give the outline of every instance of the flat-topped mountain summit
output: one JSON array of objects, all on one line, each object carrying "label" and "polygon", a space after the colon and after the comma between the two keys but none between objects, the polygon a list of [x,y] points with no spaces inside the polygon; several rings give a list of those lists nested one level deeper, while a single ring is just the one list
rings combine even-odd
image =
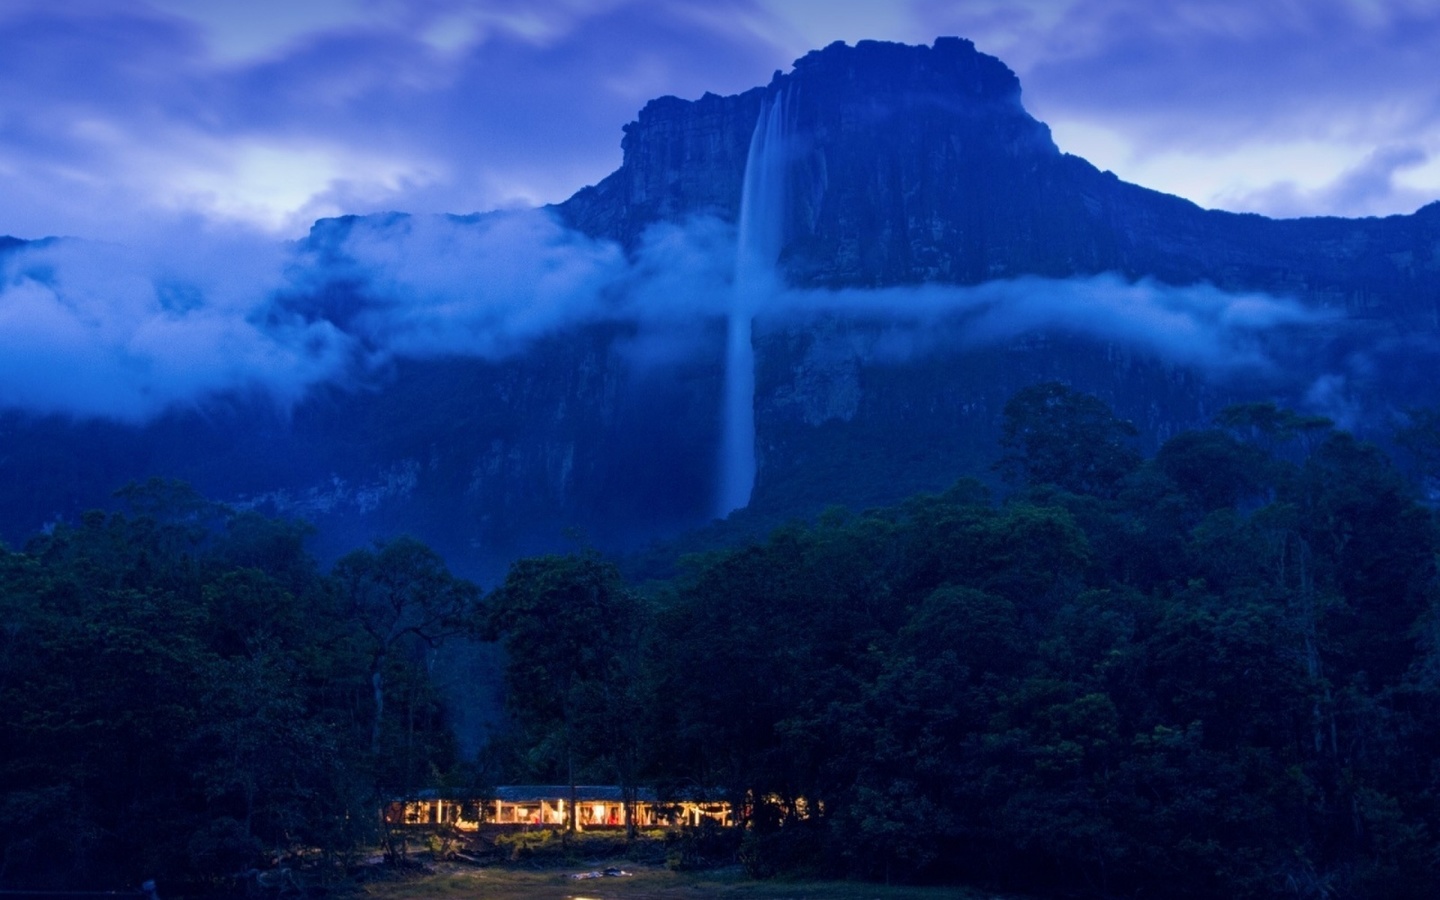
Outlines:
[{"label": "flat-topped mountain summit", "polygon": [[1287,221],[1201,208],[1188,201],[1122,181],[1055,146],[1048,128],[1024,111],[1019,80],[1002,62],[958,38],[940,38],[930,47],[863,41],[852,47],[839,42],[798,59],[791,73],[777,73],[769,86],[726,97],[709,95],[692,102],[669,97],[651,101],[625,129],[623,166],[595,187],[585,188],[557,208],[567,221],[586,232],[632,245],[652,223],[706,214],[735,221],[750,134],[766,94],[786,94],[794,141],[784,269],[794,284],[817,286],[870,286],[941,281],[963,285],[1030,274],[1059,278],[1113,271],[1130,280],[1151,276],[1176,285],[1204,281],[1226,289],[1279,291],[1359,315],[1385,313],[1433,329],[1437,315],[1434,282],[1440,275],[1440,200],[1412,215],[1372,219],[1311,218]]}]

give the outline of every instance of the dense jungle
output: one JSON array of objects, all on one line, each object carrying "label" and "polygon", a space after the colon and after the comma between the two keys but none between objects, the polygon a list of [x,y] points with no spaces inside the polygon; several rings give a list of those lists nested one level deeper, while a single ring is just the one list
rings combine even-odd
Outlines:
[{"label": "dense jungle", "polygon": [[[744,824],[716,841],[751,877],[822,876],[901,883],[966,884],[1043,896],[1424,898],[1440,890],[1440,763],[1440,651],[1432,481],[1440,472],[1440,416],[1415,411],[1385,451],[1320,419],[1261,403],[1226,408],[1208,428],[1176,434],[1143,459],[1132,426],[1095,397],[1051,381],[1024,388],[1006,404],[995,476],[867,511],[839,508],[730,544],[719,529],[618,559],[590,550],[520,559],[488,590],[452,575],[441,555],[409,537],[374,543],[323,568],[307,549],[310,526],[217,505],[177,482],[130,484],[115,503],[0,552],[0,889],[80,889],[138,885],[233,886],[234,874],[288,857],[336,884],[384,839],[376,812],[384,801],[438,788],[481,798],[496,783],[607,783],[669,794],[714,789],[745,811]],[[505,704],[477,754],[455,737],[457,650],[491,659]]]}]

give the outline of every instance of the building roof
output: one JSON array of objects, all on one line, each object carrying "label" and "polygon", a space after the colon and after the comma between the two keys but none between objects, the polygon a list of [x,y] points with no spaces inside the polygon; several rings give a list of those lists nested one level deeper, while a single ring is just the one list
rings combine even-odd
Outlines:
[{"label": "building roof", "polygon": [[[497,799],[506,803],[532,803],[541,801],[568,800],[572,793],[569,785],[504,785],[485,790],[428,789],[417,792],[412,799],[419,800],[492,801]],[[623,789],[617,785],[578,785],[574,787],[576,802],[624,802]],[[636,800],[652,803],[659,801],[658,795],[653,788],[640,787],[636,789]],[[682,797],[673,797],[668,799],[697,801],[710,798],[689,794]],[[711,797],[718,797],[717,791]]]},{"label": "building roof", "polygon": [[[569,785],[512,785],[510,786],[497,786],[494,790],[494,798],[508,803],[536,802],[540,800],[567,799],[572,795]],[[622,802],[624,798],[621,787],[614,785],[576,785],[574,795],[577,802]],[[656,799],[654,789],[638,788],[636,799],[652,802]]]}]

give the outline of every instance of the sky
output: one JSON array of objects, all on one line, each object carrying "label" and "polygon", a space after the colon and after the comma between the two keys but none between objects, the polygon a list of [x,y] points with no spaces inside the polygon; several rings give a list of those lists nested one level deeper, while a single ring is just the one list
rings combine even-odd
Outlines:
[{"label": "sky", "polygon": [[[869,38],[929,44],[939,35],[964,36],[1017,71],[1028,110],[1051,126],[1057,145],[1129,180],[1214,207],[1284,216],[1406,214],[1440,197],[1440,5],[1430,0],[892,0],[0,0],[0,236],[76,238],[0,250],[0,410],[141,423],[169,411],[258,395],[290,410],[320,384],[368,385],[402,359],[466,355],[501,359],[574,324],[622,320],[637,325],[629,352],[639,365],[663,365],[698,353],[696,317],[725,317],[739,295],[736,225],[707,218],[651,226],[633,253],[567,228],[536,206],[562,200],[620,166],[622,129],[652,97],[736,93],[764,83],[812,48]],[[994,341],[1049,328],[1086,333],[1227,378],[1279,372],[1264,334],[1313,323],[1297,298],[1225,294],[1205,285],[1171,286],[1101,277],[1063,281],[1022,279],[969,289],[943,285],[841,294],[782,290],[763,299],[765,314],[850,316],[884,323],[882,343],[850,349],[866,358],[928,352],[938,342]],[[418,215],[367,219],[325,255],[297,241],[319,217],[388,211]],[[1324,410],[1346,399],[1372,363],[1362,354],[1323,372]],[[494,210],[499,214],[462,222],[438,215]],[[334,301],[329,285],[344,283],[352,293]]]},{"label": "sky", "polygon": [[938,35],[964,36],[1017,71],[1029,112],[1050,125],[1058,146],[1134,182],[1214,207],[1280,216],[1405,214],[1440,196],[1440,5],[1428,0],[895,0],[67,0],[0,0],[0,233],[29,239],[58,234],[119,242],[144,235],[229,230],[283,238],[299,236],[319,217],[390,210],[426,213],[518,208],[559,201],[619,167],[621,129],[651,97],[736,93],[762,83],[810,49],[867,38],[929,44]]}]

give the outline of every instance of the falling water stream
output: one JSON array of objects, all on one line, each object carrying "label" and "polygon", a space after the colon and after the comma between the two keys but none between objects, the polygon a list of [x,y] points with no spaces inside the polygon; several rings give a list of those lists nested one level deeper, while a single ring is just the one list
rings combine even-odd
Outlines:
[{"label": "falling water stream", "polygon": [[774,294],[781,285],[776,269],[782,242],[785,201],[785,95],[777,93],[764,100],[750,143],[742,188],[735,269],[728,329],[717,508],[719,518],[749,504],[756,474],[754,402],[755,366],[752,333],[753,317],[766,298]]}]

